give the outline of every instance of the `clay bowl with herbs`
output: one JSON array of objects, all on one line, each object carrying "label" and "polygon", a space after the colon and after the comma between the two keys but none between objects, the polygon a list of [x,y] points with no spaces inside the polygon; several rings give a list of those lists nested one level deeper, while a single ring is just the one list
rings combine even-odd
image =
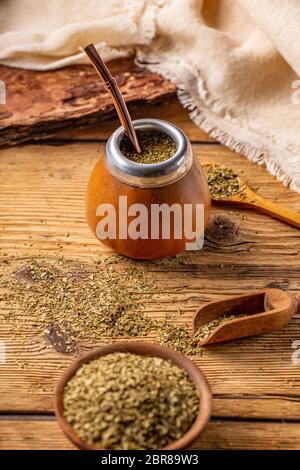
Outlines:
[{"label": "clay bowl with herbs", "polygon": [[55,399],[55,411],[59,424],[66,435],[78,448],[88,450],[171,450],[188,448],[198,438],[208,422],[211,414],[212,396],[204,375],[193,362],[181,354],[155,344],[138,341],[126,341],[103,346],[98,348],[76,360],[61,377],[56,390]]}]

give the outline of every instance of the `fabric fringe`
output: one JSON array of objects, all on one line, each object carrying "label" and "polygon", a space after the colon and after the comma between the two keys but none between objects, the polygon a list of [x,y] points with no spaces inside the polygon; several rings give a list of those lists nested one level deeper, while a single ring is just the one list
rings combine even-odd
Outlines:
[{"label": "fabric fringe", "polygon": [[166,2],[157,3],[156,1],[150,0],[150,2],[147,1],[147,2],[145,6],[145,11],[142,16],[141,25],[142,25],[141,29],[146,40],[150,42],[155,36],[156,32],[156,18],[158,9]]},{"label": "fabric fringe", "polygon": [[265,166],[269,173],[276,177],[284,186],[288,187],[294,191],[300,193],[300,173],[298,169],[293,176],[289,176],[284,170],[281,165],[273,160],[266,148],[260,148],[254,147],[248,142],[240,140],[235,137],[223,129],[207,116],[205,109],[200,109],[194,102],[189,92],[183,83],[179,81],[177,77],[172,73],[168,67],[160,64],[159,61],[151,63],[146,63],[144,54],[140,54],[141,60],[137,59],[138,65],[148,68],[152,71],[160,74],[177,86],[177,92],[178,98],[184,108],[187,109],[192,120],[195,124],[214,139],[230,149],[244,156],[254,163]]},{"label": "fabric fringe", "polygon": [[253,162],[259,165],[265,165],[268,171],[286,186],[300,193],[300,181],[292,177],[287,175],[280,165],[270,159],[266,150],[256,148],[245,142],[241,142],[223,130],[216,126],[216,124],[207,118],[203,110],[199,110],[197,106],[195,105],[188,92],[181,87],[178,91],[178,97],[184,108],[188,109],[191,118],[196,125],[218,142],[234,151],[243,155]]}]

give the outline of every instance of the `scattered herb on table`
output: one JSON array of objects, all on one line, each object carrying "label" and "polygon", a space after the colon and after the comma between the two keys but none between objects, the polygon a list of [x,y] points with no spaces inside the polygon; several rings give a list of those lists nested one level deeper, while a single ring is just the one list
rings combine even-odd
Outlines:
[{"label": "scattered herb on table", "polygon": [[161,358],[119,352],[108,354],[81,366],[67,384],[63,394],[64,417],[83,441],[87,443],[113,450],[157,449],[163,447],[180,438],[186,433],[195,420],[199,406],[199,395],[187,373],[170,362]]},{"label": "scattered herb on table", "polygon": [[137,135],[141,148],[141,153],[137,154],[131,142],[126,135],[120,145],[120,150],[125,157],[137,163],[150,164],[159,163],[169,159],[171,157],[176,153],[177,146],[174,140],[168,135],[160,131],[152,130],[137,130]]},{"label": "scattered herb on table", "polygon": [[202,352],[199,348],[198,342],[195,338],[191,337],[186,329],[180,326],[174,325],[170,322],[166,321],[158,330],[156,341],[162,345],[170,348],[187,355],[192,356],[196,355],[200,356]]},{"label": "scattered herb on table", "polygon": [[160,321],[149,318],[145,311],[145,305],[155,290],[155,282],[152,276],[143,269],[132,268],[125,270],[116,269],[113,259],[104,265],[92,267],[83,265],[75,268],[72,261],[62,259],[57,263],[50,264],[47,259],[31,260],[26,267],[20,267],[13,278],[6,279],[2,284],[7,290],[2,299],[10,304],[15,309],[5,316],[5,321],[10,324],[14,333],[23,332],[23,327],[18,315],[28,315],[31,327],[47,338],[58,352],[67,353],[77,353],[82,343],[97,343],[113,339],[124,338],[143,337],[153,334],[159,343],[188,355],[201,354],[201,349],[184,327],[176,326],[170,320]]},{"label": "scattered herb on table", "polygon": [[[17,273],[15,282],[9,286],[11,290],[4,298],[35,319],[37,328],[56,342],[62,352],[74,352],[75,345],[83,341],[98,341],[104,337],[123,336],[129,337],[143,335],[153,327],[151,319],[144,314],[139,294],[143,293],[147,294],[151,289],[151,284],[144,273],[139,270],[133,269],[119,273],[110,265],[91,273],[82,271],[77,273],[70,270],[71,267],[67,261],[59,266],[59,271],[52,266],[41,261],[32,261],[28,267]],[[64,342],[64,348],[60,347]]]}]

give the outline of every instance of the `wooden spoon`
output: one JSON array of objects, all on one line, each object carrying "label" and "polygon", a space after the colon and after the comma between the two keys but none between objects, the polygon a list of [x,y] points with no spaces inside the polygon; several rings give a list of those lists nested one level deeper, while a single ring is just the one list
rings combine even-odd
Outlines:
[{"label": "wooden spoon", "polygon": [[193,321],[193,330],[195,335],[201,326],[213,320],[226,315],[233,315],[246,314],[246,316],[241,317],[231,320],[225,320],[200,342],[199,340],[199,345],[207,345],[212,343],[223,342],[239,338],[259,335],[282,328],[286,325],[294,314],[298,309],[298,301],[288,293],[279,289],[267,289],[251,293],[232,297],[219,301],[213,301],[202,306],[197,312]]},{"label": "wooden spoon", "polygon": [[[300,228],[300,213],[291,210],[269,201],[258,195],[251,189],[246,184],[240,177],[237,177],[240,185],[241,191],[236,194],[229,196],[217,198],[212,196],[212,200],[219,203],[236,205],[258,210],[297,228]],[[221,166],[209,163],[202,165],[204,169],[215,168],[221,168]]]},{"label": "wooden spoon", "polygon": [[197,416],[191,427],[181,438],[160,450],[168,450],[185,449],[190,446],[201,433],[206,426],[211,415],[212,401],[212,396],[206,380],[202,372],[191,360],[179,353],[159,345],[140,341],[124,341],[107,345],[93,350],[75,361],[63,374],[56,388],[55,401],[55,413],[59,424],[66,435],[78,448],[88,450],[107,450],[85,442],[84,443],[64,417],[63,396],[65,387],[68,382],[82,365],[102,356],[116,352],[127,352],[142,355],[159,357],[170,361],[181,369],[185,370],[193,382],[199,394],[199,408]]}]

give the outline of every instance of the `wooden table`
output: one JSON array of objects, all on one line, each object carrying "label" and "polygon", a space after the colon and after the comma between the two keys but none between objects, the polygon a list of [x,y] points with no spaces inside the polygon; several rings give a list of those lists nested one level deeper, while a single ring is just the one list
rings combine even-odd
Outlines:
[{"label": "wooden table", "polygon": [[[20,261],[24,264],[33,257],[40,254],[52,260],[63,254],[70,259],[88,262],[100,256],[112,256],[111,252],[94,238],[87,227],[84,214],[84,194],[88,178],[107,137],[118,124],[115,120],[87,130],[66,132],[45,143],[5,149],[0,151],[1,191],[0,221],[1,233],[1,273],[10,272]],[[300,360],[292,362],[293,342],[300,341],[300,315],[297,314],[286,328],[279,332],[206,348],[201,358],[196,361],[206,375],[214,394],[213,417],[207,429],[192,448],[199,449],[300,449]],[[212,222],[204,249],[197,253],[187,253],[180,262],[166,260],[146,263],[161,287],[153,296],[150,313],[160,317],[179,308],[184,312],[179,321],[188,324],[197,307],[204,302],[269,286],[283,288],[294,294],[300,291],[300,231],[268,217],[251,211],[219,207],[212,210]],[[6,345],[6,363],[0,366],[0,449],[73,449],[71,445],[59,429],[53,413],[53,392],[55,384],[63,369],[72,362],[72,357],[57,352],[33,331],[26,330],[26,316],[19,314],[21,328],[12,336],[2,316],[10,312],[11,307],[4,302],[0,311],[1,319],[0,339]],[[135,114],[169,119],[183,128],[192,140],[195,153],[200,160],[225,164],[243,174],[243,178],[264,197],[300,211],[300,195],[286,189],[262,167],[257,166],[211,140],[193,125],[177,102],[168,105],[143,109]],[[123,260],[124,268],[131,261]]]}]

